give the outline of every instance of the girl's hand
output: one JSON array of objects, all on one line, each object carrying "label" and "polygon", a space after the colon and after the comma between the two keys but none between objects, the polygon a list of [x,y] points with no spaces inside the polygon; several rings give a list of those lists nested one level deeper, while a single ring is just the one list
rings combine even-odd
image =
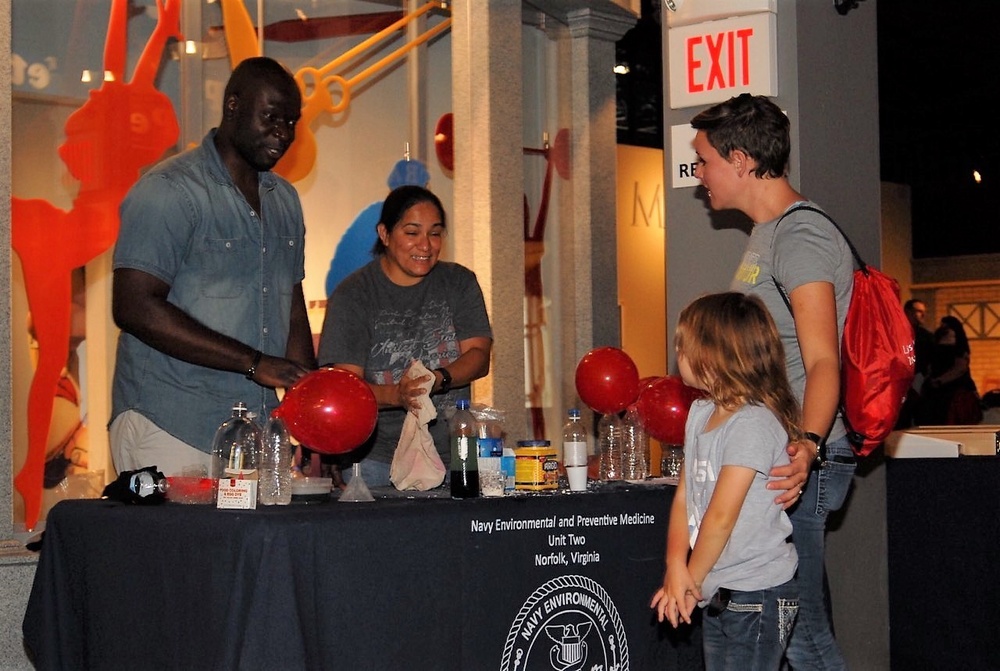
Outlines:
[{"label": "girl's hand", "polygon": [[678,626],[679,612],[678,604],[674,598],[670,596],[665,588],[661,587],[657,591],[651,600],[650,607],[656,611],[658,621],[662,623],[666,618],[675,629]]},{"label": "girl's hand", "polygon": [[691,625],[691,615],[701,598],[701,592],[699,587],[693,580],[685,565],[674,570],[668,569],[664,578],[664,582],[654,595],[649,606],[657,610],[658,621],[668,620],[675,629],[682,622]]}]

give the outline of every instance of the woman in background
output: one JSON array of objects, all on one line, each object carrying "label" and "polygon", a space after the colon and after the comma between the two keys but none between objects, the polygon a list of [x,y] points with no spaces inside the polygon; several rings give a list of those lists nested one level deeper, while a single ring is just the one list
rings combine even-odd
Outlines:
[{"label": "woman in background", "polygon": [[977,424],[983,419],[978,391],[970,373],[970,360],[971,354],[967,336],[963,326],[956,317],[949,315],[941,318],[941,324],[935,332],[929,374],[921,389],[921,403],[918,421],[919,425],[962,425]]}]

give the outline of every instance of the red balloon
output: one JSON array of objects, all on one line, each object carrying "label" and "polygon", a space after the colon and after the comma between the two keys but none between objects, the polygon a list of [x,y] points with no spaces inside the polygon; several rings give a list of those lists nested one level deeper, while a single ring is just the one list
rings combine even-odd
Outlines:
[{"label": "red balloon", "polygon": [[694,400],[703,396],[701,391],[685,385],[679,376],[666,376],[654,381],[642,390],[636,403],[636,408],[644,427],[649,435],[665,444],[680,445],[684,443],[684,429],[690,407]]},{"label": "red balloon", "polygon": [[580,399],[596,412],[603,414],[618,413],[633,403],[639,394],[639,375],[635,363],[624,351],[611,347],[602,347],[592,350],[584,355],[578,364],[575,378],[576,388]]},{"label": "red balloon", "polygon": [[301,443],[318,452],[329,454],[339,454],[348,452],[363,444],[369,437],[374,429],[377,418],[377,403],[373,392],[365,381],[350,371],[328,367],[316,370],[303,377],[288,390],[280,405],[273,413],[284,420],[290,434]]},{"label": "red balloon", "polygon": [[639,396],[647,388],[656,382],[662,379],[662,376],[648,376],[640,379],[639,382]]}]

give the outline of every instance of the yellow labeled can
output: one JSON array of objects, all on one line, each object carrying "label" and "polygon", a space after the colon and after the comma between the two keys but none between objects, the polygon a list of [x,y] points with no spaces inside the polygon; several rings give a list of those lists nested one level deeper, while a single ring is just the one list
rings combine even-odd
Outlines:
[{"label": "yellow labeled can", "polygon": [[558,468],[557,453],[548,440],[528,440],[517,442],[517,447],[514,451],[515,455],[515,490],[535,491],[554,490],[558,489]]}]

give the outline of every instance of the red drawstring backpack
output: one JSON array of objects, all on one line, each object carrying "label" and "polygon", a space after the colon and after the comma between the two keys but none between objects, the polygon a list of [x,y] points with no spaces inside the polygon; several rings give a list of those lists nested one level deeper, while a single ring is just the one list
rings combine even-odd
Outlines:
[{"label": "red drawstring backpack", "polygon": [[[834,220],[821,210],[805,205],[792,208],[781,219],[798,210],[807,210],[819,214],[830,221],[844,237],[856,262],[852,295],[845,322],[841,346],[841,409],[853,450],[858,457],[865,457],[881,444],[893,429],[915,374],[914,332],[900,304],[899,286],[896,280],[865,263],[848,237]],[[773,278],[790,312],[791,306],[784,288]]]}]

